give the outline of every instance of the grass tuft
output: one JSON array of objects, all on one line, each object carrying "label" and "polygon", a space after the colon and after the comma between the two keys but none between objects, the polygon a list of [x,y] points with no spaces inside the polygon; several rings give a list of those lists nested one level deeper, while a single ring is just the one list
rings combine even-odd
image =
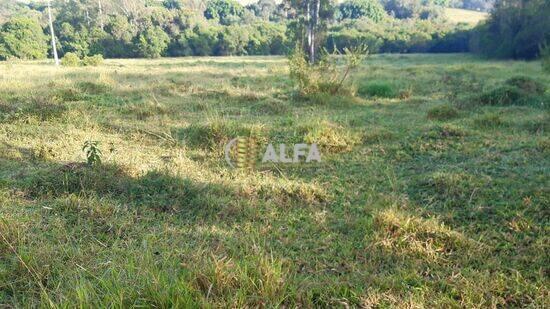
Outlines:
[{"label": "grass tuft", "polygon": [[393,85],[387,82],[381,81],[377,81],[373,82],[370,82],[364,85],[361,85],[358,89],[358,94],[362,96],[367,96],[385,98],[393,98],[397,97],[399,93],[395,90]]},{"label": "grass tuft", "polygon": [[447,104],[442,104],[444,105],[439,105],[429,109],[427,115],[428,119],[441,120],[449,120],[455,118],[459,116],[459,113],[457,109],[452,106]]},{"label": "grass tuft", "polygon": [[453,256],[468,255],[467,251],[473,248],[473,243],[463,235],[448,228],[434,219],[424,219],[408,215],[394,209],[389,209],[377,213],[374,217],[374,228],[376,232],[375,237],[377,244],[383,248],[405,255],[419,258],[428,261],[436,261],[445,262],[444,259],[452,258]]},{"label": "grass tuft", "polygon": [[345,152],[349,151],[356,145],[360,144],[362,139],[362,135],[356,132],[354,132],[344,127],[325,120],[314,121],[298,126],[298,135],[303,137],[303,141],[309,144],[315,143],[322,148],[322,150],[332,153]]}]

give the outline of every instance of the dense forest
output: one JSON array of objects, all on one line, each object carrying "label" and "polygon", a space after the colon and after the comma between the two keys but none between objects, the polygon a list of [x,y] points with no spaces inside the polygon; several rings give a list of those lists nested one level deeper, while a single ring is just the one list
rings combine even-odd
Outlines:
[{"label": "dense forest", "polygon": [[[57,48],[61,56],[70,53],[81,57],[101,54],[105,58],[144,58],[214,55],[285,55],[296,43],[299,20],[298,14],[292,9],[291,1],[262,0],[244,3],[233,0],[166,0],[162,1],[144,0],[53,0],[51,4],[53,16],[53,27],[57,42]],[[453,52],[475,51],[491,57],[535,59],[550,38],[550,2],[543,0],[498,1],[493,7],[492,1],[474,0],[348,0],[339,3],[323,0],[322,17],[324,32],[317,40],[328,52],[341,51],[348,46],[367,45],[370,53]],[[44,59],[53,52],[48,40],[50,36],[46,1],[2,1],[0,5],[0,59]],[[464,8],[479,11],[491,11],[490,18],[476,27],[471,24],[449,23],[443,7]]]}]

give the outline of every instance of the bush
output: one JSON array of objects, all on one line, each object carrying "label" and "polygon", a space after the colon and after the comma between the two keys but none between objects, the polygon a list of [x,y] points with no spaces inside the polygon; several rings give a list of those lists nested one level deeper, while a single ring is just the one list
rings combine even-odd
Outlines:
[{"label": "bush", "polygon": [[289,61],[290,77],[297,84],[300,95],[304,96],[322,94],[333,95],[338,93],[342,94],[351,93],[345,86],[345,82],[352,72],[367,55],[367,48],[362,45],[355,48],[345,49],[345,65],[341,71],[339,71],[337,64],[333,59],[326,55],[316,64],[309,64],[303,51],[298,47],[291,55]]},{"label": "bush", "polygon": [[80,59],[79,58],[75,53],[69,52],[65,54],[61,60],[62,65],[65,66],[75,67],[80,65],[81,63]]},{"label": "bush", "polygon": [[100,54],[92,56],[85,56],[82,61],[82,64],[85,66],[98,66],[102,64],[104,60],[103,56]]},{"label": "bush", "polygon": [[396,97],[398,93],[395,90],[392,85],[386,82],[378,81],[376,82],[372,82],[365,85],[359,87],[358,93],[363,96],[368,96],[386,98],[392,98]]}]

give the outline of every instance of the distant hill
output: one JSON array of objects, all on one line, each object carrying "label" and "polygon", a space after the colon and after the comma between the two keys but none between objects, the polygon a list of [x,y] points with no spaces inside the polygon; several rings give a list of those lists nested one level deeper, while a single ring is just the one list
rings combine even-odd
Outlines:
[{"label": "distant hill", "polygon": [[469,10],[452,8],[445,8],[445,13],[449,21],[453,23],[465,23],[474,25],[488,18],[489,14],[488,13]]}]

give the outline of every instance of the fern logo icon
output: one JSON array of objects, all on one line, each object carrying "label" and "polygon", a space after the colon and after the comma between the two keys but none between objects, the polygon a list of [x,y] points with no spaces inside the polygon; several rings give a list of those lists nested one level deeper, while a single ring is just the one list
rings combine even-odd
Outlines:
[{"label": "fern logo icon", "polygon": [[[232,140],[226,144],[225,151],[225,158],[227,162],[231,167],[236,168],[245,168],[252,169],[256,166],[258,159],[258,143],[256,137],[237,137]],[[234,165],[231,157],[232,149],[236,147],[235,163]]]}]

